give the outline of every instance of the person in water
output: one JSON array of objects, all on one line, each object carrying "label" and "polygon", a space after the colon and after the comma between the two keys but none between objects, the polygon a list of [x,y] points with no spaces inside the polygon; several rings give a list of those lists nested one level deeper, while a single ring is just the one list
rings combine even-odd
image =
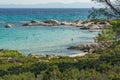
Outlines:
[{"label": "person in water", "polygon": [[70,40],[73,41],[73,38]]}]

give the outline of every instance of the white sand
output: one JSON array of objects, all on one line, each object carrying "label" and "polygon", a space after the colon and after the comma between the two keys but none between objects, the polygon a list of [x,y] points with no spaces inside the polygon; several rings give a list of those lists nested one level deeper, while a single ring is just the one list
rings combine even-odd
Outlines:
[{"label": "white sand", "polygon": [[90,53],[86,52],[84,53],[77,54],[69,55],[69,57],[78,57],[85,56],[85,55]]}]

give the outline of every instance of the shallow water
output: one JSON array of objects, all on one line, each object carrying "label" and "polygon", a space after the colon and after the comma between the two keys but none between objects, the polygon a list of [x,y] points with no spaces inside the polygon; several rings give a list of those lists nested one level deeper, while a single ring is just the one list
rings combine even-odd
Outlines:
[{"label": "shallow water", "polygon": [[82,44],[88,42],[93,42],[93,40],[92,38],[98,33],[96,32],[90,32],[86,30],[81,30],[78,28],[68,26],[50,27],[40,26],[38,27],[19,27],[9,29],[1,28],[0,31],[0,48],[9,49],[19,50],[20,51],[26,54],[31,53],[35,53],[46,54],[50,53],[65,54],[70,54],[78,52],[79,51],[73,51],[65,49],[73,45]]}]

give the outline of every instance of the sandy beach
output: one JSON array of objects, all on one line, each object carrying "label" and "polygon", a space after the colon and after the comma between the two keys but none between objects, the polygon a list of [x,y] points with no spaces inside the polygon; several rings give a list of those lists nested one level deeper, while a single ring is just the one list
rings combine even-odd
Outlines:
[{"label": "sandy beach", "polygon": [[90,54],[88,52],[84,52],[82,53],[69,55],[69,57],[81,57],[87,55],[85,54]]}]

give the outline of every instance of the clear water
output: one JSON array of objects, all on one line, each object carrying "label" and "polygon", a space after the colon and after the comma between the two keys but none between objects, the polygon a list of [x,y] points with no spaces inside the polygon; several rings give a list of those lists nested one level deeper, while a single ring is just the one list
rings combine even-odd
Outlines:
[{"label": "clear water", "polygon": [[[71,21],[80,19],[84,19],[83,20],[87,18],[88,10],[89,9],[0,9],[0,49],[8,49],[17,50],[25,54],[33,53],[38,54],[54,54],[63,55],[67,55],[75,53],[80,53],[80,51],[68,50],[67,49],[69,46],[81,44],[88,42],[93,42],[93,39],[91,39],[97,35],[97,32],[90,32],[87,30],[81,30],[78,28],[70,26],[56,26],[52,27],[40,26],[33,27],[35,26],[27,27],[20,26],[30,20],[40,20],[55,19],[63,21]],[[14,27],[9,29],[4,28],[4,26],[6,23],[10,23],[14,25]]]}]

